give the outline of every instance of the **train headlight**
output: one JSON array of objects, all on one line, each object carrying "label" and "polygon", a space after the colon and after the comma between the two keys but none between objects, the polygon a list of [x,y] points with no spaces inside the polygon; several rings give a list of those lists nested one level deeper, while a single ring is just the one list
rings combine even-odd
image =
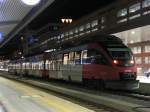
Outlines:
[{"label": "train headlight", "polygon": [[119,63],[118,60],[113,60],[114,65],[115,64],[118,64]]},{"label": "train headlight", "polygon": [[131,61],[128,63],[133,64],[135,63],[134,60],[129,60]]}]

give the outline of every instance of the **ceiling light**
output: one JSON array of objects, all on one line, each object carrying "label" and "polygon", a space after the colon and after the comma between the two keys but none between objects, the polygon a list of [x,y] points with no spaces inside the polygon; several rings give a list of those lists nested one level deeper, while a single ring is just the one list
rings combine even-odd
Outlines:
[{"label": "ceiling light", "polygon": [[72,23],[72,19],[69,19],[69,22]]},{"label": "ceiling light", "polygon": [[132,31],[131,34],[135,34],[135,31]]},{"label": "ceiling light", "polygon": [[27,5],[34,5],[38,4],[41,0],[20,0]]},{"label": "ceiling light", "polygon": [[62,23],[66,22],[65,21],[65,19],[61,19]]}]

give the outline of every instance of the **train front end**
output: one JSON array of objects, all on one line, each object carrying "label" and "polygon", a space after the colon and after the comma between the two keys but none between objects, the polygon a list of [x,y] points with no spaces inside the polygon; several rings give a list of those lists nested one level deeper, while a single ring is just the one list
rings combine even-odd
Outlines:
[{"label": "train front end", "polygon": [[137,70],[135,62],[133,55],[131,51],[128,47],[124,46],[125,47],[115,48],[108,48],[108,51],[111,58],[113,68],[113,72],[112,79],[114,80],[108,81],[106,83],[106,88],[120,89],[125,90],[134,90],[139,88],[139,82],[140,81],[136,80],[137,76]]}]

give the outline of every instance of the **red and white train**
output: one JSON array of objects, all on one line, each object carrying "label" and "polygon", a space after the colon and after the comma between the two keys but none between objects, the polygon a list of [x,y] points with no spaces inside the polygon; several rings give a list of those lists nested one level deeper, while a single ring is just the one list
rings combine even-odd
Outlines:
[{"label": "red and white train", "polygon": [[44,53],[39,55],[34,56],[23,59],[11,61],[8,68],[9,72],[13,73],[14,74],[21,74],[31,76],[43,77],[53,79],[57,79],[71,81],[75,82],[84,83],[100,87],[104,87],[108,88],[119,89],[131,90],[139,88],[139,81],[135,79],[137,78],[136,71],[137,73],[133,55],[130,49],[122,43],[122,42],[118,37],[112,36],[106,36],[103,39],[95,42],[87,42],[89,43],[79,45],[74,47],[61,50],[56,50],[48,53]]}]

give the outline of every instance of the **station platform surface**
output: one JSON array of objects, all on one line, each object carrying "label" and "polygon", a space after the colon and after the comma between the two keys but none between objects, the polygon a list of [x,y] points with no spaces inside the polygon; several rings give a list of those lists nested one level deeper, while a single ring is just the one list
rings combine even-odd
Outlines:
[{"label": "station platform surface", "polygon": [[142,76],[138,76],[137,78],[140,82],[141,83],[150,83],[150,77]]},{"label": "station platform surface", "polygon": [[[0,77],[0,112],[94,112],[94,111],[79,105],[66,100],[61,98],[47,93],[29,86],[25,85],[24,84],[9,80],[2,77]],[[99,112],[103,112],[105,111],[101,111]]]},{"label": "station platform surface", "polygon": [[[94,111],[92,107],[91,109],[86,107],[69,101],[44,92],[31,87],[26,85],[27,82],[27,84],[42,88],[47,90],[54,91],[58,93],[73,97],[76,99],[83,99],[81,100],[92,102],[101,105],[106,105],[112,108],[112,107],[122,112],[135,112],[136,109],[139,112],[150,112],[149,107],[150,107],[150,103],[146,101],[134,99],[129,97],[123,97],[123,96],[103,94],[102,92],[98,93],[96,91],[96,94],[92,92],[81,91],[73,89],[61,87],[59,84],[59,86],[53,85],[44,81],[34,80],[26,78],[20,78],[17,76],[7,74],[3,73],[2,74],[0,73],[2,77],[0,77],[0,101],[2,105],[10,111],[6,112],[19,112],[21,108],[22,112],[28,112],[31,107],[32,110],[33,106],[35,109],[31,112],[78,112],[76,111],[83,112],[118,112],[116,111],[109,111],[101,109],[97,111]],[[18,83],[20,82],[24,82],[22,84]],[[8,79],[6,78],[2,78],[4,77],[8,77]],[[14,108],[14,111],[10,109]],[[13,79],[17,81],[15,81],[11,80]],[[5,111],[1,111],[4,112],[5,112]]]}]

